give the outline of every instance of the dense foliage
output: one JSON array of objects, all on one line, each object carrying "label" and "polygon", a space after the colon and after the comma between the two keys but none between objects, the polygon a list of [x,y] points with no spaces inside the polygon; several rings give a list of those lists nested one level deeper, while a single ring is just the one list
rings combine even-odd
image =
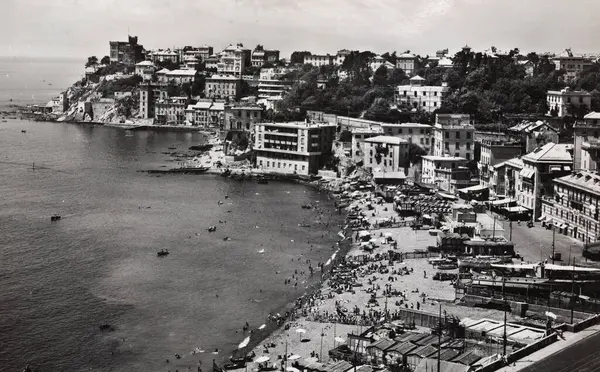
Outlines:
[{"label": "dense foliage", "polygon": [[[546,96],[547,90],[558,90],[568,87],[563,78],[566,71],[556,69],[554,64],[548,57],[530,53],[526,56],[520,55],[517,48],[506,54],[489,55],[464,49],[454,55],[452,68],[440,68],[436,62],[427,63],[426,58],[416,57],[422,66],[415,73],[426,79],[426,85],[440,85],[445,81],[451,89],[451,93],[443,106],[435,112],[471,114],[477,123],[500,122],[505,114],[530,114],[545,115],[548,111]],[[394,91],[396,86],[409,83],[408,76],[400,69],[388,69],[383,65],[373,72],[369,65],[374,53],[354,51],[348,56],[340,68],[332,66],[315,67],[306,65],[284,77],[295,82],[287,96],[276,107],[283,112],[314,110],[387,122],[432,122],[434,115],[417,111],[410,107],[395,104]],[[600,65],[596,63],[586,70],[569,87],[573,89],[584,89],[593,93],[592,110],[600,110]],[[533,76],[527,76],[525,66],[519,61],[529,61],[533,67]],[[394,65],[397,58],[395,52],[381,56]],[[568,112],[574,117],[581,117],[586,111],[573,108]],[[295,52],[294,59],[297,63],[305,52]],[[327,81],[325,88],[320,89],[318,82]]]}]

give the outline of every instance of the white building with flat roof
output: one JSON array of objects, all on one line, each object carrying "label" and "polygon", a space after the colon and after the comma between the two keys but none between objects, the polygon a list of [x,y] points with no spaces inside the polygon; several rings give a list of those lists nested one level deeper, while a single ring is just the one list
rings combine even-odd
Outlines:
[{"label": "white building with flat roof", "polygon": [[193,105],[188,105],[185,111],[187,125],[196,126],[206,128],[222,128],[224,124],[224,119],[225,101],[215,101],[208,99],[200,101]]},{"label": "white building with flat roof", "polygon": [[402,138],[391,136],[376,136],[374,137],[366,138],[363,143],[364,147],[364,167],[369,168],[375,172],[397,172],[409,166],[408,154],[409,142]]},{"label": "white building with flat roof", "polygon": [[411,76],[419,66],[418,65],[418,59],[415,54],[407,53],[403,53],[397,57],[396,64],[396,68],[402,69],[407,75]]},{"label": "white building with flat roof", "polygon": [[206,79],[205,88],[206,97],[213,98],[230,98],[235,100],[239,99],[241,91],[241,82],[240,78],[234,76],[228,75],[220,75],[216,74]]},{"label": "white building with flat roof", "polygon": [[314,55],[310,54],[312,55],[305,55],[304,58],[304,64],[310,64],[316,67],[332,65],[336,57],[328,54],[324,55]]},{"label": "white building with flat roof", "polygon": [[304,122],[289,122],[287,123],[258,123],[254,125],[255,135],[255,143],[254,150],[256,154],[256,164],[259,169],[268,172],[284,173],[305,175],[316,174],[323,165],[331,153],[332,145],[336,131],[336,124],[316,124]]},{"label": "white building with flat roof", "polygon": [[407,105],[413,108],[427,112],[432,112],[440,108],[445,101],[450,91],[450,89],[445,82],[440,86],[430,86],[424,85],[426,80],[417,75],[410,79],[409,85],[401,85],[396,87],[396,103]]},{"label": "white building with flat roof", "polygon": [[440,157],[445,155],[464,158],[469,161],[474,159],[474,138],[475,128],[471,122],[469,114],[436,114],[436,122],[434,126],[434,148],[433,155]]}]

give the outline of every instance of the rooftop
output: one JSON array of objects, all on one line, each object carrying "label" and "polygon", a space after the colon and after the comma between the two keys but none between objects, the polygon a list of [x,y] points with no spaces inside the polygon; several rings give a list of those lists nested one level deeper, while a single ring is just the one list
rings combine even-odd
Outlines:
[{"label": "rooftop", "polygon": [[559,178],[555,180],[556,183],[569,185],[586,191],[590,191],[596,194],[600,195],[600,175],[593,173],[585,171],[578,171],[578,172]]},{"label": "rooftop", "polygon": [[427,128],[432,129],[433,127],[432,126],[428,124],[414,123],[382,123],[381,126],[383,127],[387,127],[414,128]]},{"label": "rooftop", "polygon": [[154,64],[150,61],[146,61],[148,60],[144,61],[143,61],[136,64],[136,66],[154,66]]},{"label": "rooftop", "polygon": [[410,79],[410,81],[424,81],[427,80],[422,77],[418,75],[415,76]]},{"label": "rooftop", "polygon": [[178,69],[178,70],[167,71],[166,75],[173,76],[195,76],[196,74],[196,70],[185,70]]},{"label": "rooftop", "polygon": [[382,143],[398,145],[402,143],[408,143],[408,140],[397,137],[391,136],[376,136],[363,140],[366,142],[378,143]]},{"label": "rooftop", "polygon": [[209,80],[232,80],[230,81],[236,80],[240,80],[240,78],[234,76],[228,75],[221,75],[215,74],[210,77],[206,79]]},{"label": "rooftop", "polygon": [[427,156],[422,156],[423,159],[426,159],[432,161],[445,161],[450,162],[452,161],[456,162],[467,161],[467,159],[460,157],[443,156],[425,155]]},{"label": "rooftop", "polygon": [[572,150],[573,146],[572,144],[564,144],[548,143],[543,146],[523,156],[523,159],[526,160],[536,162],[572,162],[572,156],[569,150]]},{"label": "rooftop", "polygon": [[584,116],[584,119],[600,119],[600,113],[596,112],[591,112]]},{"label": "rooftop", "polygon": [[584,91],[572,91],[566,88],[559,91],[550,91],[552,90],[547,91],[548,96],[549,95],[565,95],[584,96],[591,96],[590,92]]},{"label": "rooftop", "polygon": [[513,158],[492,166],[497,169],[502,167],[505,166],[512,166],[512,167],[521,169],[524,165],[522,160],[519,158]]},{"label": "rooftop", "polygon": [[263,123],[258,123],[254,126],[262,126],[260,125],[266,126],[277,127],[296,128],[300,129],[305,128],[314,128],[331,127],[335,127],[335,124],[323,123],[294,122],[278,123],[273,122],[267,122]]}]

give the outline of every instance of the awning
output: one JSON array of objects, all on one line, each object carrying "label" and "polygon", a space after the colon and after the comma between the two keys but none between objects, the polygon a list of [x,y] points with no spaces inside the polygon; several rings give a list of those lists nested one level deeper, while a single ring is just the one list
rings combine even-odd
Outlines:
[{"label": "awning", "polygon": [[563,229],[567,227],[567,224],[563,223],[558,226],[560,229]]},{"label": "awning", "polygon": [[565,167],[564,165],[564,170],[567,171],[571,171],[571,167],[567,165]]},{"label": "awning", "polygon": [[559,165],[555,166],[550,166],[550,171],[552,172],[556,172],[561,171],[561,166]]},{"label": "awning", "polygon": [[538,221],[543,222],[545,221],[547,217],[546,215],[543,215],[539,217],[538,220]]},{"label": "awning", "polygon": [[475,185],[473,186],[464,188],[457,190],[460,192],[477,192],[482,191],[486,189],[488,189],[489,188],[483,185]]},{"label": "awning", "polygon": [[515,201],[512,199],[498,199],[500,200],[495,200],[490,202],[491,205],[498,206],[508,204]]},{"label": "awning", "polygon": [[516,206],[512,207],[508,207],[505,209],[509,212],[514,213],[520,213],[527,212],[528,210],[527,208],[520,206]]},{"label": "awning", "polygon": [[522,169],[519,173],[521,177],[526,178],[532,178],[535,173],[535,171],[530,169]]}]

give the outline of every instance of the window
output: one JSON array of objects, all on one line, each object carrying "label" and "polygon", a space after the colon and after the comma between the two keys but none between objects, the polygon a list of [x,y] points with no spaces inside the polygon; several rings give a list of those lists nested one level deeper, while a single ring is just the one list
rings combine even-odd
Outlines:
[{"label": "window", "polygon": [[454,153],[456,154],[453,156],[458,157],[461,155],[459,153]]},{"label": "window", "polygon": [[409,128],[408,130],[408,134],[413,134],[413,132],[412,128]]},{"label": "window", "polygon": [[425,141],[426,145],[429,145],[429,138],[425,138]]},{"label": "window", "polygon": [[266,163],[268,168],[269,166],[270,168],[270,161],[268,161]]},{"label": "window", "polygon": [[390,128],[388,128],[388,134],[392,135],[390,134],[392,134],[392,129]]},{"label": "window", "polygon": [[302,169],[304,172],[305,168],[305,165],[302,165]]},{"label": "window", "polygon": [[407,91],[403,91],[403,95],[406,96],[407,96]]},{"label": "window", "polygon": [[471,160],[471,154],[470,153],[466,153],[466,158],[467,160]]},{"label": "window", "polygon": [[423,144],[424,144],[424,139],[422,136],[420,139],[420,143]]},{"label": "window", "polygon": [[263,164],[263,160],[260,160],[259,165],[260,163],[261,168]]},{"label": "window", "polygon": [[471,139],[471,132],[467,132],[466,134],[466,138],[469,139]]},{"label": "window", "polygon": [[461,143],[457,142],[455,144],[456,149],[459,150],[460,148],[460,144]]},{"label": "window", "polygon": [[426,106],[426,102],[422,102],[422,106],[425,107]]},{"label": "window", "polygon": [[456,133],[456,138],[459,139],[460,139],[460,133],[458,130]]},{"label": "window", "polygon": [[414,97],[417,97],[417,93],[415,90],[414,95]]},{"label": "window", "polygon": [[469,142],[467,143],[466,144],[466,149],[469,150],[471,149],[471,143]]},{"label": "window", "polygon": [[436,107],[437,107],[437,102],[433,102],[433,106]]},{"label": "window", "polygon": [[445,132],[445,138],[449,138],[449,132]]},{"label": "window", "polygon": [[437,96],[437,93],[439,92],[435,91],[434,92],[434,96]]},{"label": "window", "polygon": [[445,149],[448,149],[449,151],[449,142],[445,142]]},{"label": "window", "polygon": [[426,92],[423,92],[423,96],[426,96]]}]

